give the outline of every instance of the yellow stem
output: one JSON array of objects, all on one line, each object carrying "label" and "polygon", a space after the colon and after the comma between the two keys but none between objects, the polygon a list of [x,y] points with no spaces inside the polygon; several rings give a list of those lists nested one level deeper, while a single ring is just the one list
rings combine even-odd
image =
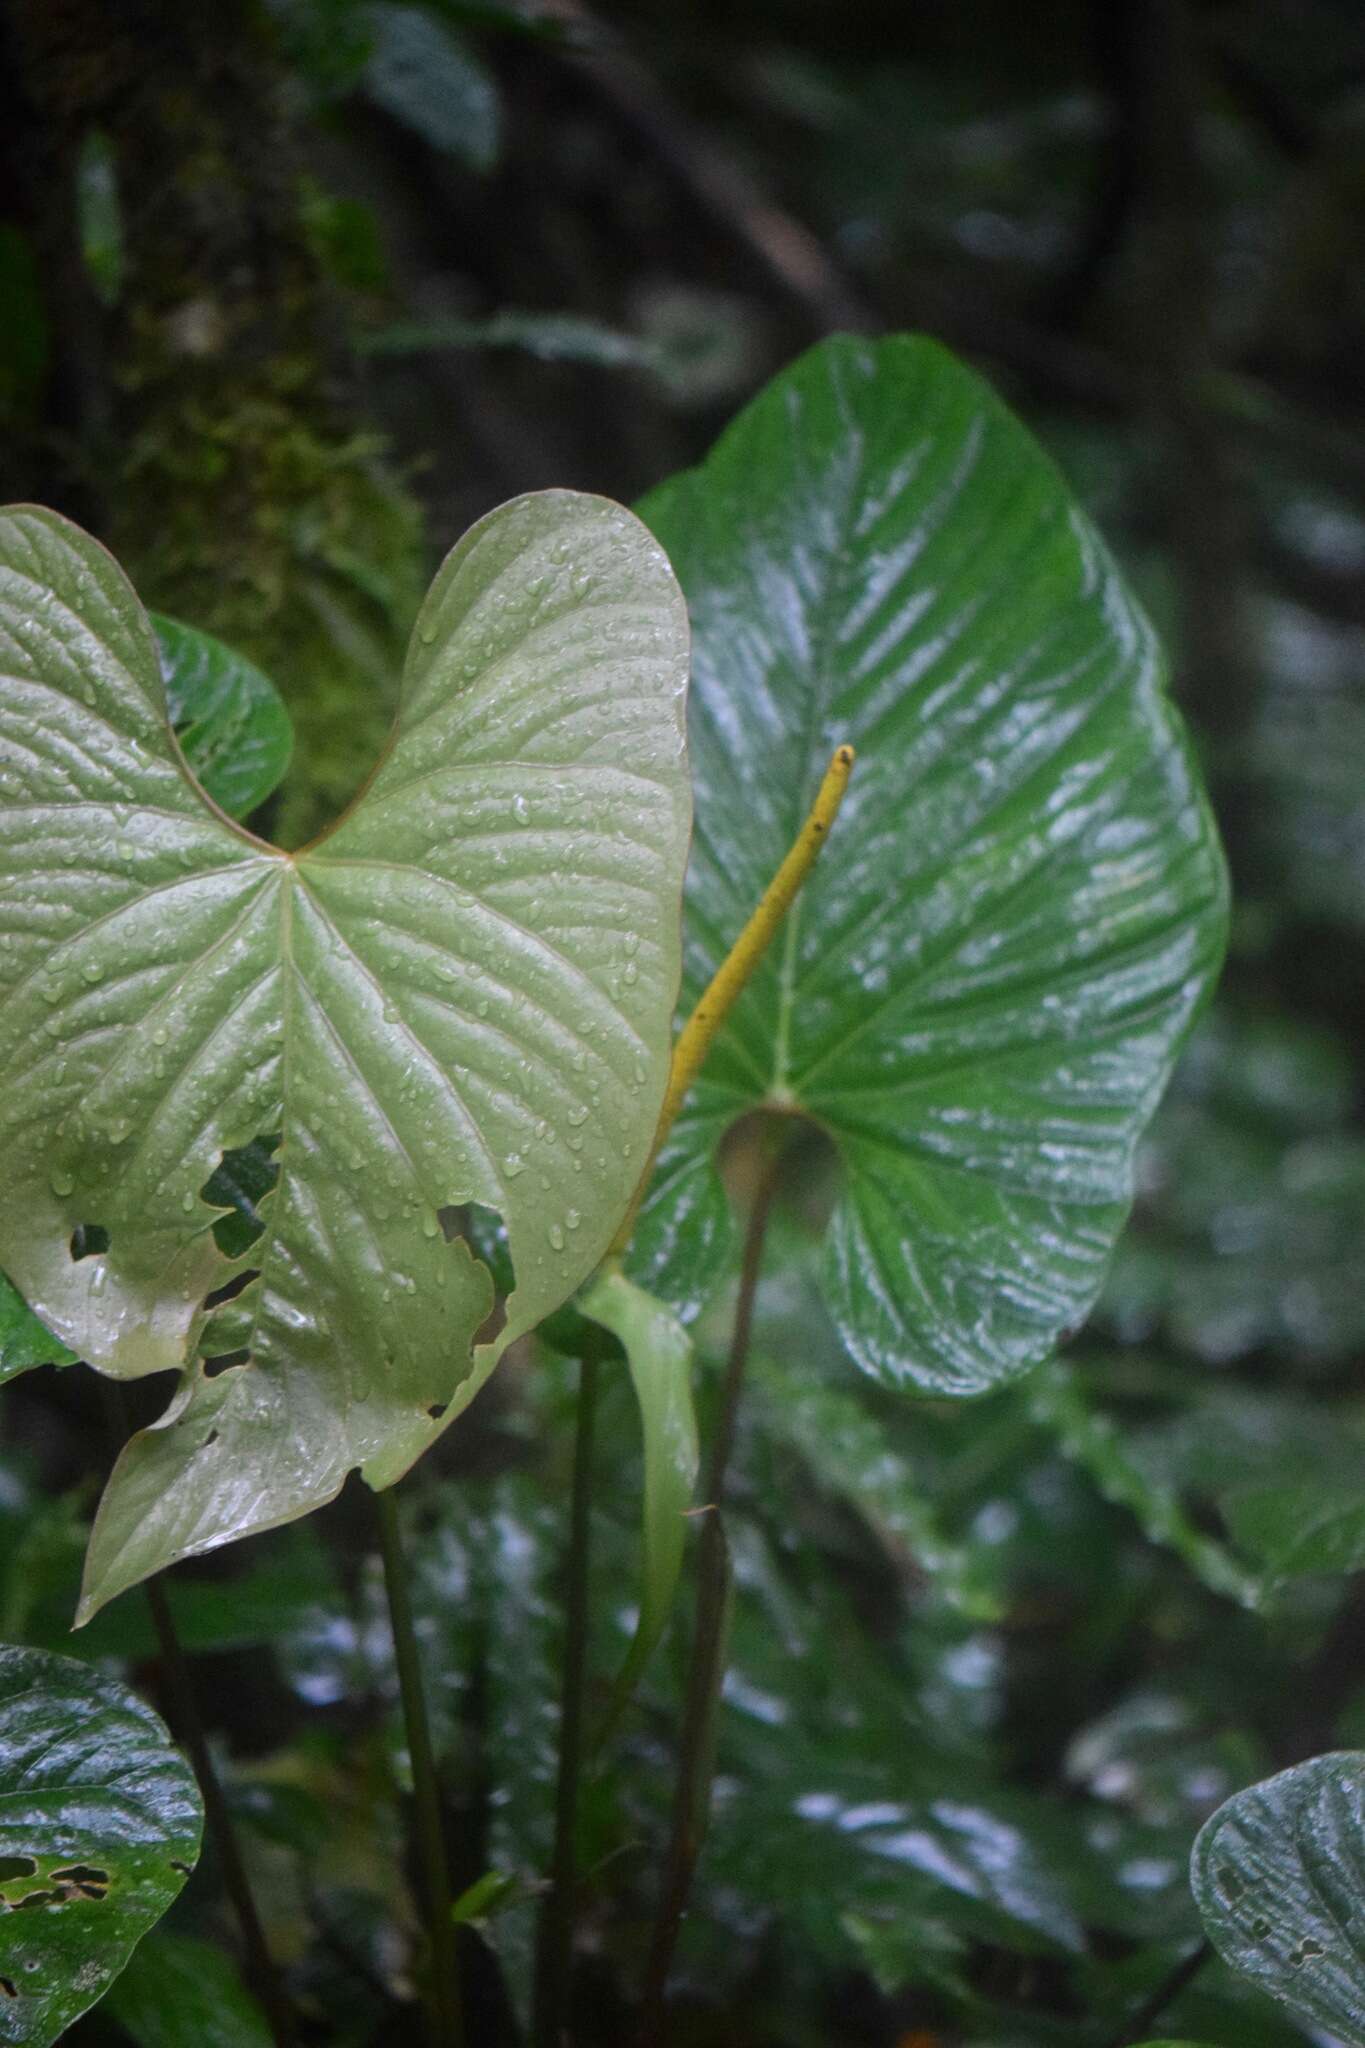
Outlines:
[{"label": "yellow stem", "polygon": [[635,1196],[607,1256],[620,1257],[628,1247],[654,1162],[720,1027],[765,952],[818,857],[842,803],[855,759],[853,747],[843,744],[835,750],[812,807],[798,835],[757,906],[699,1000],[674,1046],[668,1086],[652,1148]]}]

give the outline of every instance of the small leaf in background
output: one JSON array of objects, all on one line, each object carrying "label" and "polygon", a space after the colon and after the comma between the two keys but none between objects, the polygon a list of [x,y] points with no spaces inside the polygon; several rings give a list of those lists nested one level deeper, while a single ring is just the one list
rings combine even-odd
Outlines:
[{"label": "small leaf in background", "polygon": [[1225,1544],[1202,1532],[1184,1509],[1178,1488],[1163,1481],[1130,1454],[1122,1428],[1090,1403],[1084,1373],[1063,1360],[1055,1360],[1042,1367],[1029,1384],[1030,1406],[1035,1419],[1055,1433],[1060,1448],[1090,1475],[1105,1498],[1133,1513],[1149,1540],[1172,1548],[1210,1589],[1251,1608],[1258,1604],[1262,1592],[1258,1576],[1245,1568]]},{"label": "small leaf in background", "polygon": [[104,2008],[138,2048],[238,2048],[272,2048],[273,2037],[262,2012],[246,1990],[227,1954],[208,1942],[157,1931],[141,1944],[110,1992]]},{"label": "small leaf in background", "polygon": [[614,1687],[603,1734],[614,1726],[667,1622],[682,1567],[689,1511],[698,1468],[698,1434],[692,1395],[692,1342],[672,1311],[614,1269],[598,1274],[577,1298],[581,1311],[616,1336],[623,1347],[639,1408],[644,1449],[643,1516],[643,1587],[636,1633]]},{"label": "small leaf in background", "polygon": [[32,1649],[0,1649],[0,2043],[45,2048],[100,1996],[126,1963],[135,1945],[175,1899],[198,1856],[203,1815],[193,1775],[155,1713],[126,1688],[69,1659]]},{"label": "small leaf in background", "polygon": [[433,15],[417,7],[380,3],[368,13],[373,43],[363,75],[363,90],[384,111],[407,126],[437,151],[454,156],[474,171],[487,172],[496,164],[501,140],[501,101],[493,76],[462,40]]},{"label": "small leaf in background", "polygon": [[244,818],[275,789],[289,766],[293,745],[293,730],[287,710],[274,685],[256,666],[214,637],[165,616],[151,615],[160,655],[169,716],[192,772],[209,795],[231,817]]},{"label": "small leaf in background", "polygon": [[1365,1753],[1342,1752],[1303,1763],[1234,1795],[1206,1823],[1195,1843],[1191,1866],[1192,1887],[1209,1936],[1225,1961],[1304,2018],[1356,2048],[1365,2043]]},{"label": "small leaf in background", "polygon": [[360,336],[357,343],[364,353],[399,355],[445,349],[498,348],[519,349],[542,361],[575,363],[608,369],[631,368],[661,370],[663,360],[660,350],[646,340],[574,314],[526,313],[506,309],[485,319],[397,323]]},{"label": "small leaf in background", "polygon": [[49,1363],[63,1365],[75,1362],[75,1355],[39,1321],[10,1282],[0,1272],[0,1384],[32,1368]]},{"label": "small leaf in background", "polygon": [[835,743],[852,742],[859,758],[835,838],[713,1049],[642,1216],[633,1269],[666,1296],[688,1212],[707,1209],[719,1139],[740,1114],[765,1102],[806,1114],[832,1137],[843,1167],[823,1265],[826,1297],[853,1360],[888,1382],[935,1394],[976,1394],[1035,1365],[1092,1305],[1134,1193],[1134,1150],[1220,962],[1226,922],[1223,858],[1150,627],[1052,465],[987,387],[932,342],[899,338],[826,342],[777,378],[724,434],[705,464],[653,492],[642,511],[673,557],[693,618],[692,742],[698,824],[688,882],[685,1008],[716,966],[787,850]]},{"label": "small leaf in background", "polygon": [[77,155],[75,172],[77,225],[82,258],[97,295],[106,306],[113,306],[121,296],[125,269],[124,227],[113,144],[101,130],[88,131]]}]

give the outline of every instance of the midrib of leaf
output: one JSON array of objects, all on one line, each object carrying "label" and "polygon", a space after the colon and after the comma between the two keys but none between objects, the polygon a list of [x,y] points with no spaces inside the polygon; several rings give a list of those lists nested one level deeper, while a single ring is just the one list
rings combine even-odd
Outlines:
[{"label": "midrib of leaf", "polygon": [[[840,539],[831,552],[826,591],[810,619],[809,640],[812,687],[808,694],[804,738],[804,770],[794,792],[786,840],[791,845],[809,808],[825,764],[821,756],[832,695],[831,665],[824,659],[845,600],[845,571],[853,566],[845,541],[853,523],[853,510],[862,478],[866,443],[844,406],[847,459],[837,527]],[[802,892],[789,910],[779,971],[773,1047],[773,1074],[767,1093],[774,1102],[785,1105],[797,1098],[790,1076],[790,1036],[799,986],[802,913],[807,896]]]}]

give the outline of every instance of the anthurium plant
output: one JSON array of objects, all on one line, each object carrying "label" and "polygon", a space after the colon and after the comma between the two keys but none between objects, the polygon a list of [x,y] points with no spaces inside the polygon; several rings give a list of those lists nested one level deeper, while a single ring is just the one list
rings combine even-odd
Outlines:
[{"label": "anthurium plant", "polygon": [[[1224,862],[1150,624],[1051,463],[983,382],[929,341],[830,341],[778,376],[694,469],[629,510],[570,490],[528,495],[488,513],[445,559],[416,624],[390,741],[345,815],[306,847],[279,849],[248,823],[288,760],[289,722],[271,681],[186,623],[149,618],[112,557],[65,518],[25,506],[0,519],[0,1376],[80,1359],[111,1383],[175,1373],[165,1412],[122,1444],[91,1529],[78,1622],[148,1581],[166,1655],[175,1654],[165,1568],[310,1515],[357,1473],[376,1497],[424,1869],[428,1928],[413,1961],[433,2043],[467,2038],[460,1929],[538,1916],[535,1943],[502,1962],[544,2048],[567,2037],[587,1772],[606,1769],[695,1541],[673,1808],[658,1837],[657,1919],[641,1959],[641,2024],[660,2039],[676,1942],[703,1845],[734,1600],[723,1506],[769,1226],[796,1146],[824,1205],[797,1276],[849,1363],[896,1400],[974,1398],[1030,1373],[1090,1311],[1133,1198],[1135,1150],[1219,967],[1227,922]],[[577,1445],[548,1864],[531,1905],[496,1871],[461,1898],[448,1874],[415,1586],[391,1492],[525,1339],[577,1362]],[[195,1861],[199,1795],[164,1730],[130,1693],[66,1659],[18,1648],[0,1653],[0,2041],[45,2045],[102,1994]],[[1323,1970],[1327,1903],[1285,1932],[1273,1900],[1307,1881],[1283,1830],[1322,1842],[1353,1808],[1349,1759],[1220,1822],[1195,1859],[1200,1901],[1236,1966],[1319,1985],[1306,2010],[1356,2040],[1363,2003],[1348,1960]],[[641,1425],[641,1554],[626,1652],[599,1703],[587,1689],[594,1415],[619,1380],[630,1385]],[[166,1935],[140,1952],[112,2006],[135,2017],[206,1982]],[[693,1328],[731,1302],[727,1365],[702,1444],[693,1408]],[[239,1901],[261,2037],[289,2038],[300,2017]],[[972,1876],[976,1912],[1011,1913],[1007,1892]],[[1074,1946],[1076,1919],[1060,1905],[1037,1938]],[[1251,1887],[1274,1934],[1244,1922]],[[43,1745],[77,1716],[89,1739]]]}]

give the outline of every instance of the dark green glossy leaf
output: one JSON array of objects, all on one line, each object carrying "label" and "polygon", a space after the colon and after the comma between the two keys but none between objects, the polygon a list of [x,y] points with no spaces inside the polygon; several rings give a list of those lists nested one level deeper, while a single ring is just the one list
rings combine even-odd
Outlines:
[{"label": "dark green glossy leaf", "polygon": [[41,1323],[4,1275],[0,1273],[0,1384],[31,1368],[48,1363],[63,1365],[73,1363],[76,1355]]},{"label": "dark green glossy leaf", "polygon": [[[210,809],[171,745],[153,639],[136,597],[107,553],[55,514],[19,509],[0,521],[0,635],[7,673],[0,701],[4,899],[0,1015],[0,1259],[41,1320],[99,1369],[125,1378],[177,1367],[183,1382],[164,1418],[123,1450],[92,1534],[83,1614],[164,1563],[292,1519],[333,1496],[356,1465],[376,1487],[392,1483],[466,1406],[508,1345],[567,1299],[601,1260],[646,1157],[667,1073],[690,802],[682,724],[688,638],[682,601],[662,551],[632,515],[602,499],[554,491],[513,501],[477,524],[439,571],[413,636],[397,730],[363,794],[331,831],[295,856],[265,845]],[[257,1138],[278,1144],[279,1180],[255,1206],[264,1232],[234,1259],[214,1239],[213,1172]],[[449,1219],[471,1202],[499,1213],[517,1280],[500,1330],[479,1342],[494,1303],[493,1276]],[[72,1236],[94,1224],[108,1244],[77,1257]]]},{"label": "dark green glossy leaf", "polygon": [[293,745],[292,725],[282,700],[268,677],[244,657],[207,633],[160,615],[150,615],[160,655],[169,716],[191,769],[205,790],[230,817],[244,818],[275,789],[289,766]]},{"label": "dark green glossy leaf", "polygon": [[244,1988],[228,1956],[208,1942],[156,1932],[142,1943],[110,1991],[105,2008],[138,2048],[250,2048],[272,2048],[273,2037],[262,2012]]},{"label": "dark green glossy leaf", "polygon": [[1209,1935],[1225,1960],[1299,2015],[1356,2048],[1365,2041],[1365,1753],[1343,1752],[1311,1760],[1232,1796],[1205,1825],[1196,1842],[1190,1867],[1194,1892]]},{"label": "dark green glossy leaf", "polygon": [[687,995],[696,996],[791,844],[835,743],[852,741],[860,758],[830,846],[707,1061],[644,1215],[636,1269],[676,1300],[686,1291],[670,1277],[689,1212],[713,1219],[715,1147],[735,1116],[761,1103],[809,1115],[836,1143],[844,1176],[827,1237],[824,1287],[846,1346],[864,1369],[927,1392],[974,1394],[1035,1364],[1090,1308],[1133,1195],[1133,1151],[1221,957],[1226,914],[1223,860],[1148,624],[1048,461],[985,385],[930,342],[828,342],[779,377],[725,434],[705,465],[656,491],[642,510],[674,559],[694,617],[692,739],[698,816],[688,898]]},{"label": "dark green glossy leaf", "polygon": [[44,2048],[101,1996],[139,1941],[177,1896],[198,1854],[203,1817],[193,1775],[154,1713],[125,1688],[78,1663],[37,1650],[0,1648],[0,2042]]}]

